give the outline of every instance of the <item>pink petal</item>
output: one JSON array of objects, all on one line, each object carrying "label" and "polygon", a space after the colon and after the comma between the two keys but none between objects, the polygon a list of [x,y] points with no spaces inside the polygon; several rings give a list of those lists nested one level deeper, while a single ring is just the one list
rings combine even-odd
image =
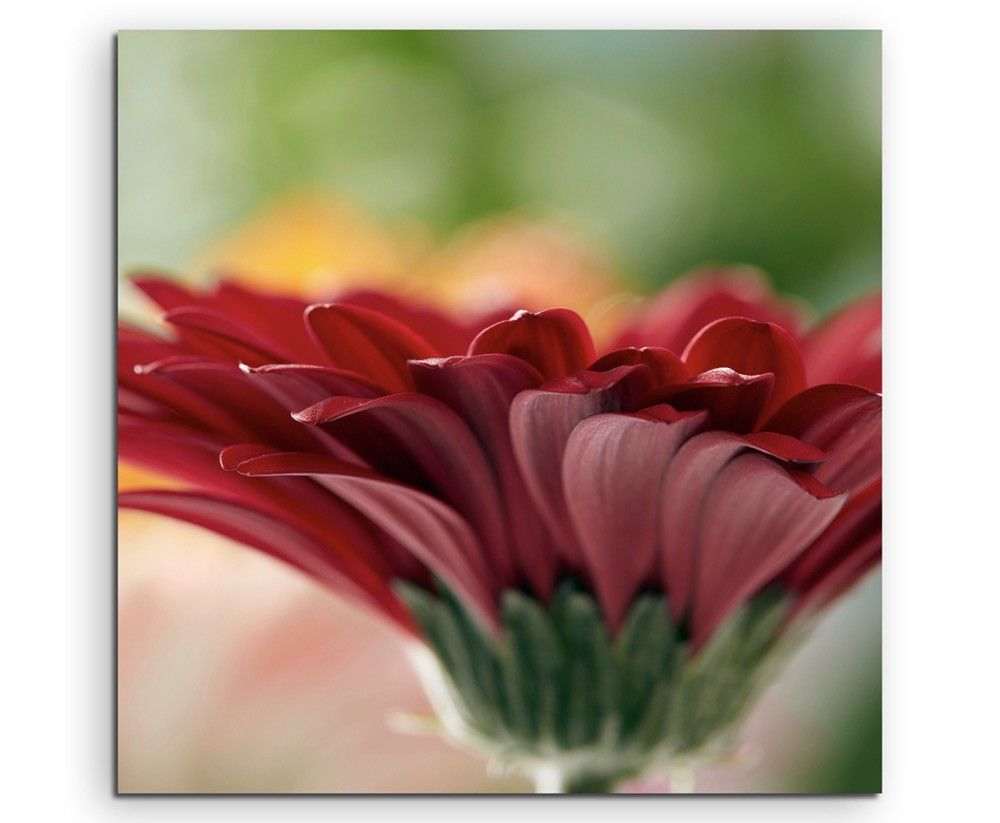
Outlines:
[{"label": "pink petal", "polygon": [[562,469],[562,480],[567,506],[607,620],[612,631],[617,630],[638,588],[652,574],[658,541],[658,519],[663,476],[673,456],[684,441],[707,423],[708,415],[704,412],[675,413],[670,423],[621,414],[597,414],[582,421],[573,430],[567,443]]},{"label": "pink petal", "polygon": [[481,331],[469,346],[468,354],[503,353],[521,358],[535,367],[547,379],[566,376],[585,368],[594,359],[595,351],[589,330],[579,315],[567,309],[551,309],[537,313],[520,310],[509,319],[495,324]]},{"label": "pink petal", "polygon": [[662,581],[674,619],[680,621],[691,607],[700,558],[698,538],[703,507],[719,474],[727,464],[743,452],[756,452],[780,459],[811,458],[815,454],[791,439],[764,437],[758,435],[742,436],[720,431],[710,431],[694,435],[680,447],[666,471],[661,488],[660,541],[659,545]]},{"label": "pink petal", "polygon": [[514,453],[530,495],[547,526],[561,557],[575,572],[582,569],[582,556],[571,526],[562,489],[562,466],[566,443],[572,431],[580,421],[594,414],[615,411],[632,411],[648,388],[651,375],[647,366],[620,366],[607,372],[581,372],[571,377],[546,383],[540,389],[521,392],[511,404],[510,429]]},{"label": "pink petal", "polygon": [[774,461],[758,454],[747,453],[736,456],[720,469],[703,499],[697,527],[695,588],[693,593],[692,636],[694,647],[700,647],[723,620],[749,596],[774,577],[802,552],[834,518],[844,503],[844,496],[823,489],[823,496],[816,496],[812,487],[807,488]]}]

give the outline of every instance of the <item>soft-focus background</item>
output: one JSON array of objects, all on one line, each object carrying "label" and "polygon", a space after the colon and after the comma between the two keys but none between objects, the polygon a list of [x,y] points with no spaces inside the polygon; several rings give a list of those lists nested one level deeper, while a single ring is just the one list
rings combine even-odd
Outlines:
[{"label": "soft-focus background", "polygon": [[[226,269],[262,286],[320,293],[344,282],[380,283],[455,302],[481,300],[515,281],[539,302],[570,303],[599,322],[620,294],[652,292],[692,266],[711,261],[750,263],[767,271],[776,287],[824,312],[880,283],[881,37],[871,32],[129,32],[119,35],[119,263],[122,274],[139,267],[167,269],[196,282]],[[119,516],[119,778],[122,791],[473,791],[523,788],[515,779],[495,781],[480,762],[429,738],[400,735],[394,713],[427,710],[390,632],[278,565],[203,532],[136,513]],[[874,576],[835,608],[750,721],[745,758],[703,777],[700,787],[715,791],[877,791],[881,783],[880,584]],[[152,316],[124,283],[119,297],[122,313],[143,323]],[[123,473],[124,485],[143,482],[133,471]]]}]

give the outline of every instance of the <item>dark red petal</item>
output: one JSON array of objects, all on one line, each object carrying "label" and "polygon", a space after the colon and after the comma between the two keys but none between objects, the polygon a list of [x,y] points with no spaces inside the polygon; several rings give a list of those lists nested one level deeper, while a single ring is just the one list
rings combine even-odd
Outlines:
[{"label": "dark red petal", "polygon": [[881,474],[881,423],[882,401],[879,395],[860,387],[833,384],[811,388],[791,399],[762,428],[787,434],[827,451],[830,455],[816,471],[816,477],[831,487],[846,490],[866,485]]},{"label": "dark red petal", "polygon": [[664,477],[661,494],[662,506],[660,526],[660,553],[662,578],[672,615],[676,621],[682,620],[687,612],[693,599],[698,566],[697,541],[701,510],[709,490],[719,472],[734,456],[746,448],[746,441],[733,434],[715,431],[696,435],[680,448]]},{"label": "dark red petal", "polygon": [[520,310],[509,319],[482,330],[471,343],[468,351],[469,355],[492,353],[501,353],[519,357],[534,366],[547,379],[566,376],[585,368],[594,359],[595,351],[589,330],[580,316],[567,309],[551,309],[536,313]]},{"label": "dark red petal", "polygon": [[719,471],[702,503],[697,532],[697,570],[693,595],[692,636],[695,648],[702,646],[719,624],[750,595],[788,566],[830,523],[843,505],[845,496],[820,487],[822,496],[814,495],[813,478],[804,484],[772,460],[759,454],[748,453],[736,456]]},{"label": "dark red petal", "polygon": [[680,410],[708,410],[711,416],[713,427],[743,434],[754,429],[771,395],[774,378],[772,374],[743,375],[728,368],[718,368],[698,375],[686,382],[657,388],[648,393],[643,402],[649,405],[665,402]]},{"label": "dark red petal", "polygon": [[437,352],[443,355],[459,355],[465,353],[479,326],[474,331],[450,316],[430,306],[414,300],[369,289],[354,289],[337,295],[337,302],[370,309],[392,318],[414,331],[432,345]]},{"label": "dark red petal", "polygon": [[[327,367],[290,364],[275,364],[256,368],[242,367],[250,381],[271,397],[288,414],[301,410],[333,395],[347,395],[360,398],[369,398],[383,395],[387,392],[361,376],[349,371]],[[342,444],[334,444],[333,439],[324,432],[324,448],[333,455],[345,459],[360,459]]]},{"label": "dark red petal", "polygon": [[367,517],[422,561],[451,586],[495,629],[497,623],[496,595],[499,589],[489,570],[482,548],[466,522],[453,510],[440,501],[409,486],[391,481],[379,475],[327,456],[296,453],[266,455],[241,464],[237,471],[252,477],[279,475],[306,475],[312,477]]},{"label": "dark red petal", "polygon": [[790,619],[803,613],[812,614],[832,602],[856,584],[874,567],[881,561],[882,536],[879,532],[870,535],[852,547],[850,552],[846,555],[810,588],[796,604]]},{"label": "dark red petal", "polygon": [[118,372],[120,377],[132,374],[135,366],[173,356],[190,354],[174,342],[164,340],[138,328],[123,323],[118,325],[117,334],[118,358]]},{"label": "dark red petal", "polygon": [[531,365],[516,357],[500,354],[491,354],[410,362],[418,389],[442,401],[460,415],[475,435],[496,472],[512,545],[510,549],[517,567],[539,597],[548,598],[554,587],[558,561],[552,542],[529,497],[512,450],[509,428],[509,410],[513,398],[522,391],[537,388],[542,378]]},{"label": "dark red petal", "polygon": [[607,620],[612,631],[616,631],[625,615],[636,591],[654,570],[658,541],[658,521],[662,480],[671,459],[684,441],[708,422],[706,412],[674,413],[671,422],[656,421],[624,414],[598,414],[583,420],[573,430],[567,443],[562,469],[562,480],[568,509]]},{"label": "dark red petal", "polygon": [[396,394],[369,400],[350,398],[331,398],[295,414],[295,419],[321,426],[382,473],[438,493],[469,521],[482,541],[498,578],[506,584],[514,579],[514,568],[509,540],[498,501],[497,480],[480,444],[459,416],[442,402],[422,394]]},{"label": "dark red petal", "polygon": [[348,595],[374,608],[410,631],[415,631],[406,611],[392,592],[388,581],[348,552],[336,553],[279,517],[265,513],[247,505],[204,493],[157,490],[126,492],[119,495],[119,506],[152,512],[186,521],[247,545],[289,563],[337,591]]},{"label": "dark red petal", "polygon": [[860,546],[866,544],[874,537],[881,538],[882,504],[881,492],[882,488],[881,477],[853,493],[837,517],[817,540],[797,559],[783,576],[783,580],[791,587],[803,593],[808,593],[836,571],[838,566],[850,560]]},{"label": "dark red petal", "polygon": [[280,362],[289,359],[288,354],[278,345],[259,334],[250,327],[227,315],[213,310],[194,307],[182,307],[171,310],[164,315],[164,320],[178,329],[184,342],[196,353],[219,357],[234,363],[244,362],[253,366],[269,362]]},{"label": "dark red petal", "polygon": [[634,410],[639,399],[648,389],[650,378],[649,368],[641,366],[621,366],[607,372],[581,372],[571,377],[548,382],[539,389],[521,392],[512,402],[510,416],[510,427],[513,449],[527,488],[551,535],[560,554],[574,571],[582,569],[582,556],[570,523],[562,488],[562,465],[566,442],[575,426],[583,419],[601,412]]},{"label": "dark red petal", "polygon": [[279,448],[290,449],[309,449],[326,446],[328,439],[307,427],[303,427],[290,418],[288,410],[278,403],[265,391],[260,383],[253,380],[241,369],[233,365],[201,361],[179,361],[173,360],[151,365],[146,369],[151,379],[165,380],[187,390],[240,423],[239,430],[231,429],[225,433],[237,440],[266,441]]},{"label": "dark red petal", "polygon": [[649,367],[653,376],[653,384],[657,386],[686,381],[692,375],[684,363],[674,352],[662,348],[648,347],[637,348],[632,347],[615,350],[605,355],[589,366],[590,371],[606,371],[619,366],[643,364]]},{"label": "dark red petal", "polygon": [[341,304],[311,305],[306,313],[306,322],[315,340],[328,357],[331,365],[358,373],[391,391],[406,391],[413,388],[407,364],[407,360],[433,357],[438,353],[426,340],[394,319],[369,309]]},{"label": "dark red petal", "polygon": [[[252,435],[237,417],[186,387],[150,374],[146,364],[155,366],[155,362],[168,362],[187,356],[176,354],[176,347],[146,342],[130,336],[119,344],[118,387],[120,408],[150,417],[185,419],[209,432],[230,433],[237,439],[249,439]],[[201,357],[200,362],[215,362]]]},{"label": "dark red petal", "polygon": [[694,373],[703,372],[720,367],[728,367],[742,374],[753,375],[768,373],[774,374],[774,384],[770,399],[761,415],[767,416],[790,398],[806,387],[805,367],[797,344],[789,333],[775,324],[736,317],[714,321],[699,332],[684,351],[683,360]]},{"label": "dark red petal", "polygon": [[219,465],[227,471],[233,471],[242,463],[254,458],[275,452],[274,447],[266,444],[252,443],[243,443],[227,447],[219,453]]},{"label": "dark red petal", "polygon": [[877,392],[881,391],[882,352],[881,348],[882,306],[881,293],[876,293],[853,302],[832,315],[808,334],[802,342],[802,351],[806,364],[810,385],[835,383],[859,385]]},{"label": "dark red petal", "polygon": [[221,280],[213,290],[202,297],[203,304],[232,316],[254,330],[275,347],[287,353],[287,359],[298,362],[311,363],[317,362],[321,356],[307,330],[304,321],[304,313],[308,304],[296,296],[257,291],[230,280]]},{"label": "dark red petal", "polygon": [[225,448],[225,442],[177,424],[121,417],[118,426],[120,460],[194,485],[201,489],[244,503],[289,521],[321,543],[334,540],[343,542],[370,566],[387,572],[400,567],[387,565],[385,553],[371,543],[354,512],[314,483],[297,479],[250,480],[225,469],[232,466],[238,453]]},{"label": "dark red petal", "polygon": [[788,435],[764,431],[760,431],[745,435],[745,440],[761,451],[772,455],[786,462],[799,463],[817,463],[827,459],[828,453],[823,450]]}]

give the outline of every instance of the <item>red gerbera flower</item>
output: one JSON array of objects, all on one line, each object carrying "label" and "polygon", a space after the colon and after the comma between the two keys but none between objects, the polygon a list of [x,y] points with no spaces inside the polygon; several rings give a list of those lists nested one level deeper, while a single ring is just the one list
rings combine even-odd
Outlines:
[{"label": "red gerbera flower", "polygon": [[451,733],[542,775],[557,771],[576,790],[603,788],[666,759],[699,758],[716,748],[747,706],[762,663],[801,619],[838,596],[879,560],[881,543],[880,364],[878,298],[860,302],[807,334],[799,310],[772,297],[757,280],[742,272],[706,275],[670,288],[622,330],[615,348],[598,354],[583,319],[562,308],[465,323],[385,294],[355,292],[318,306],[223,284],[198,294],[156,277],[134,282],[163,309],[173,332],[166,340],[124,325],[119,332],[119,441],[121,458],[188,482],[190,489],[125,492],[120,504],[184,519],[265,551],[384,615],[432,649],[449,695],[441,713]]}]

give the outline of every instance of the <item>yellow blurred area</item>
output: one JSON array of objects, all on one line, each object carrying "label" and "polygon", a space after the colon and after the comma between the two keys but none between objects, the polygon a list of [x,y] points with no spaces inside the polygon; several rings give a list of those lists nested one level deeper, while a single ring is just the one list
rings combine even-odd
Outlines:
[{"label": "yellow blurred area", "polygon": [[119,462],[117,468],[117,488],[122,491],[127,490],[151,488],[184,488],[187,484],[157,473]]},{"label": "yellow blurred area", "polygon": [[428,239],[420,229],[390,229],[357,207],[337,199],[309,194],[295,194],[278,199],[260,209],[240,226],[205,249],[195,259],[191,273],[202,276],[223,273],[245,284],[260,288],[319,297],[329,292],[331,284],[362,283],[372,286],[389,286],[403,278],[427,254]]},{"label": "yellow blurred area", "polygon": [[612,308],[629,300],[617,298],[623,288],[606,253],[568,224],[513,215],[492,218],[469,225],[442,243],[433,243],[429,229],[414,223],[389,226],[345,200],[309,193],[295,193],[269,202],[240,226],[198,254],[187,276],[198,281],[221,274],[254,287],[324,299],[337,287],[369,287],[390,289],[457,310],[485,311],[507,305],[537,309],[559,305],[576,309],[598,330],[613,318]]}]

